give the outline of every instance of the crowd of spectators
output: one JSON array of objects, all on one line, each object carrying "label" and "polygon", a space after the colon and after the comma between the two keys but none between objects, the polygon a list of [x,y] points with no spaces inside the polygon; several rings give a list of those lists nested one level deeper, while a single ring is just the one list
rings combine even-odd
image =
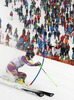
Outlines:
[{"label": "crowd of spectators", "polygon": [[[18,18],[19,22],[21,22],[22,23],[24,27],[22,31],[22,34],[19,36],[17,27],[16,29],[15,27],[15,31],[13,35],[12,30],[12,25],[9,24],[9,22],[6,26],[6,30],[5,31],[6,33],[8,29],[8,32],[15,37],[15,41],[17,42],[16,47],[25,51],[29,49],[33,51],[36,49],[38,49],[37,50],[36,54],[42,56],[43,56],[44,52],[44,46],[45,48],[45,57],[49,58],[50,59],[58,60],[62,61],[65,60],[70,61],[70,60],[74,61],[74,47],[72,47],[72,57],[70,58],[69,52],[71,48],[69,42],[70,39],[72,39],[72,44],[74,45],[74,11],[74,4],[71,4],[71,0],[37,0],[31,0],[31,4],[29,6],[29,2],[26,0],[14,0],[14,6],[15,8],[10,13],[11,20],[15,20],[13,18],[13,12],[17,12],[15,13],[19,16]],[[6,44],[9,45],[10,37],[8,33],[6,36]],[[20,7],[15,7],[17,2],[21,2],[23,3],[20,3]],[[62,34],[62,30],[61,32],[60,27],[63,27],[64,31],[64,34]],[[40,5],[38,6],[36,6],[36,3],[39,1],[40,1]],[[6,1],[5,0],[7,8],[8,7],[7,0]],[[2,20],[0,19],[0,27],[1,29],[1,24]],[[32,35],[32,34],[29,29],[31,29],[34,34]],[[52,42],[53,40],[51,39],[54,39],[54,45]],[[41,22],[42,20],[43,17],[43,22]],[[43,14],[42,12],[44,12],[44,16]],[[35,46],[36,44],[36,48]]]}]

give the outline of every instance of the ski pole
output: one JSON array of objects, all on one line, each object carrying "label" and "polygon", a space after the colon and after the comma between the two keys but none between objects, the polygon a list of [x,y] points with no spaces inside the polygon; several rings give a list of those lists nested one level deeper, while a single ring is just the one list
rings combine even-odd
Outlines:
[{"label": "ski pole", "polygon": [[[41,68],[43,71],[47,76],[54,84],[57,88],[58,87],[56,83],[52,80],[43,68]],[[41,67],[41,65],[38,66]]]}]

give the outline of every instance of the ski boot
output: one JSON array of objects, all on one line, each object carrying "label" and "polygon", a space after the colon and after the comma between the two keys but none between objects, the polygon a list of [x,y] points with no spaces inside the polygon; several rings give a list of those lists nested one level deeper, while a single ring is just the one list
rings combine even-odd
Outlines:
[{"label": "ski boot", "polygon": [[25,85],[27,85],[21,77],[18,81],[18,83]]}]

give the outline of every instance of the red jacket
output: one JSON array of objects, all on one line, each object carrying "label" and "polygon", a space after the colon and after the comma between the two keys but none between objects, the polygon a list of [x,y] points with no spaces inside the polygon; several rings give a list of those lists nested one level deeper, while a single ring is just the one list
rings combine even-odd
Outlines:
[{"label": "red jacket", "polygon": [[66,5],[66,1],[64,1],[64,5]]},{"label": "red jacket", "polygon": [[62,42],[64,40],[64,36],[62,34],[61,39]]},{"label": "red jacket", "polygon": [[23,39],[24,39],[25,43],[27,40],[27,35],[25,35]]},{"label": "red jacket", "polygon": [[37,18],[40,19],[40,14],[39,15],[38,13]]},{"label": "red jacket", "polygon": [[13,12],[12,13],[11,11],[10,16],[13,16]]},{"label": "red jacket", "polygon": [[61,9],[61,13],[65,12],[63,10],[63,9]]},{"label": "red jacket", "polygon": [[66,26],[66,22],[64,22],[64,26]]},{"label": "red jacket", "polygon": [[6,40],[10,40],[10,38],[8,34],[6,37]]},{"label": "red jacket", "polygon": [[37,18],[35,16],[34,21],[37,21]]}]

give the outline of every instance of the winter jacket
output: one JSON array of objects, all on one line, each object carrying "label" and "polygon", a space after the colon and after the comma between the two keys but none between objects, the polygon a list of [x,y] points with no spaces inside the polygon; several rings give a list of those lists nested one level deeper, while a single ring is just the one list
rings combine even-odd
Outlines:
[{"label": "winter jacket", "polygon": [[65,43],[68,43],[68,39],[66,37],[65,39]]},{"label": "winter jacket", "polygon": [[2,21],[0,18],[0,25]]},{"label": "winter jacket", "polygon": [[10,16],[13,16],[13,12],[10,12]]},{"label": "winter jacket", "polygon": [[74,59],[74,52],[72,55],[72,59]]},{"label": "winter jacket", "polygon": [[40,19],[40,15],[38,14],[37,18]]}]

